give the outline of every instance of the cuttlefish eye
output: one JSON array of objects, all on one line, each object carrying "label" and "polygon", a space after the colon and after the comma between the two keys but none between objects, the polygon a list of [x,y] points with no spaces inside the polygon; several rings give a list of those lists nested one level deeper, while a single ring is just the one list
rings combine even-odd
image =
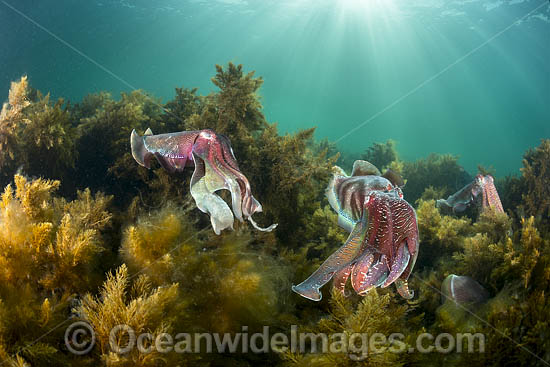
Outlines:
[{"label": "cuttlefish eye", "polygon": [[386,190],[387,191],[391,191],[393,188],[391,184],[388,184]]},{"label": "cuttlefish eye", "polygon": [[476,180],[478,184],[484,184],[485,182],[485,177],[480,174],[479,173],[476,177]]}]

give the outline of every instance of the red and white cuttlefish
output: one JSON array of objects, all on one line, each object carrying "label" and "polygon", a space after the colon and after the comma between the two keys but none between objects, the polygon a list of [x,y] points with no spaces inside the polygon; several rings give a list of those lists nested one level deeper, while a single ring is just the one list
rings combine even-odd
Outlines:
[{"label": "red and white cuttlefish", "polygon": [[[216,234],[227,228],[233,228],[234,216],[242,222],[244,217],[249,220],[254,227],[261,231],[272,231],[277,225],[276,223],[266,228],[260,228],[252,218],[253,213],[262,212],[262,205],[252,196],[249,181],[239,168],[228,138],[209,129],[154,135],[149,128],[144,135],[140,137],[134,129],[131,134],[131,149],[134,159],[142,166],[150,168],[151,157],[155,157],[162,166],[170,172],[183,171],[186,166],[195,166],[190,185],[190,192],[200,210],[210,215],[212,227]],[[214,193],[225,188],[230,191],[232,200],[232,211],[223,199]]]},{"label": "red and white cuttlefish", "polygon": [[404,184],[402,178],[389,169],[383,176],[373,164],[358,159],[354,164],[351,176],[347,176],[339,166],[334,168],[335,173],[325,193],[331,206],[338,214],[338,224],[350,233],[344,245],[335,252],[309,277],[301,283],[292,287],[293,291],[311,300],[318,301],[322,298],[320,288],[332,279],[334,287],[344,293],[348,279],[351,279],[351,285],[357,294],[363,295],[374,287],[386,287],[395,282],[399,294],[406,299],[412,298],[414,293],[409,291],[407,281],[417,258],[419,246],[417,218],[413,207],[403,199],[401,188]]}]

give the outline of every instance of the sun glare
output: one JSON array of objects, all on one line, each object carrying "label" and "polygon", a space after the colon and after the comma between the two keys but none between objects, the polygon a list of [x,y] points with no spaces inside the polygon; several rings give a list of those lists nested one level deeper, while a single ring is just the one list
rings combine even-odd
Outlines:
[{"label": "sun glare", "polygon": [[392,7],[392,0],[338,0],[343,8],[354,10],[369,10],[386,9]]}]

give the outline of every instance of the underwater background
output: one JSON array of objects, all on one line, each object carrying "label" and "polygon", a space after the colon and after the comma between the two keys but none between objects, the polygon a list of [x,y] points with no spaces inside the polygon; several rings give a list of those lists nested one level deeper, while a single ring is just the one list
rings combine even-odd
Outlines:
[{"label": "underwater background", "polygon": [[[550,10],[544,1],[525,0],[465,1],[421,0],[416,1],[344,0],[297,1],[194,0],[136,1],[82,1],[62,0],[55,3],[28,0],[18,2],[17,9],[94,61],[89,60],[5,5],[1,9],[1,31],[4,36],[0,46],[1,97],[5,98],[10,81],[25,73],[32,77],[34,87],[74,102],[89,93],[107,90],[117,96],[120,91],[142,89],[166,101],[172,97],[174,86],[198,87],[201,95],[213,91],[209,80],[213,65],[231,61],[256,71],[266,82],[260,91],[267,120],[277,123],[283,133],[317,125],[316,137],[338,141],[339,148],[356,154],[375,141],[396,140],[403,158],[413,160],[433,152],[459,154],[462,166],[474,171],[478,163],[494,166],[498,175],[515,174],[521,165],[520,154],[550,132],[548,101],[550,90],[549,56]],[[346,136],[350,130],[364,123],[364,127]]]},{"label": "underwater background", "polygon": [[[368,366],[485,365],[544,366],[550,364],[550,151],[550,2],[538,0],[441,1],[361,0],[281,1],[238,0],[76,1],[0,0],[0,99],[3,103],[0,119],[0,365],[13,366],[256,366]],[[365,296],[344,296],[325,285],[323,301],[312,302],[291,291],[292,285],[300,283],[344,243],[347,237],[324,194],[336,164],[348,173],[357,159],[368,160],[383,172],[390,169],[404,179],[403,198],[416,209],[420,241],[418,259],[408,282],[415,298],[404,301],[392,287],[371,289]],[[216,333],[261,332],[266,325],[274,332],[289,333],[292,324],[312,333],[403,333],[403,345],[414,347],[419,334],[482,333],[485,337],[485,351],[473,353],[371,353],[358,360],[343,352],[191,353],[115,353],[110,346],[110,331],[120,323],[154,335],[185,332]],[[133,128],[142,136],[149,127],[156,134],[209,128],[228,137],[241,170],[264,211],[256,219],[262,225],[279,223],[274,232],[257,232],[247,223],[235,222],[234,231],[213,232],[208,216],[198,210],[189,193],[192,169],[172,174],[154,162],[150,171],[138,165],[131,154],[130,137]],[[463,212],[443,212],[436,203],[472,182],[477,173],[492,176],[505,213],[473,205]],[[64,333],[69,324],[84,321],[95,333],[93,348],[83,355],[73,353]],[[449,279],[465,279],[463,291],[476,301],[464,304],[448,293]]]}]

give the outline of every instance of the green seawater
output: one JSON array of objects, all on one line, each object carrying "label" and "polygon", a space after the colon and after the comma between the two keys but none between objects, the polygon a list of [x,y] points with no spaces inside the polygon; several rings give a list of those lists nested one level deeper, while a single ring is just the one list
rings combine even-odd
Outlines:
[{"label": "green seawater", "polygon": [[156,0],[93,0],[23,1],[0,0],[0,99],[6,100],[10,82],[27,73],[33,87],[75,103],[89,93],[107,90],[117,96],[119,92],[142,89],[166,101],[171,99],[177,86],[198,87],[201,95],[215,89],[210,81],[215,64],[238,63],[265,79],[261,94],[267,121],[277,122],[283,133],[317,125],[316,137],[337,142],[339,149],[358,156],[373,142],[396,140],[401,159],[413,160],[435,152],[459,155],[461,164],[470,172],[475,172],[477,165],[493,166],[498,176],[519,172],[523,152],[550,135],[550,2],[540,0],[418,0]]}]

